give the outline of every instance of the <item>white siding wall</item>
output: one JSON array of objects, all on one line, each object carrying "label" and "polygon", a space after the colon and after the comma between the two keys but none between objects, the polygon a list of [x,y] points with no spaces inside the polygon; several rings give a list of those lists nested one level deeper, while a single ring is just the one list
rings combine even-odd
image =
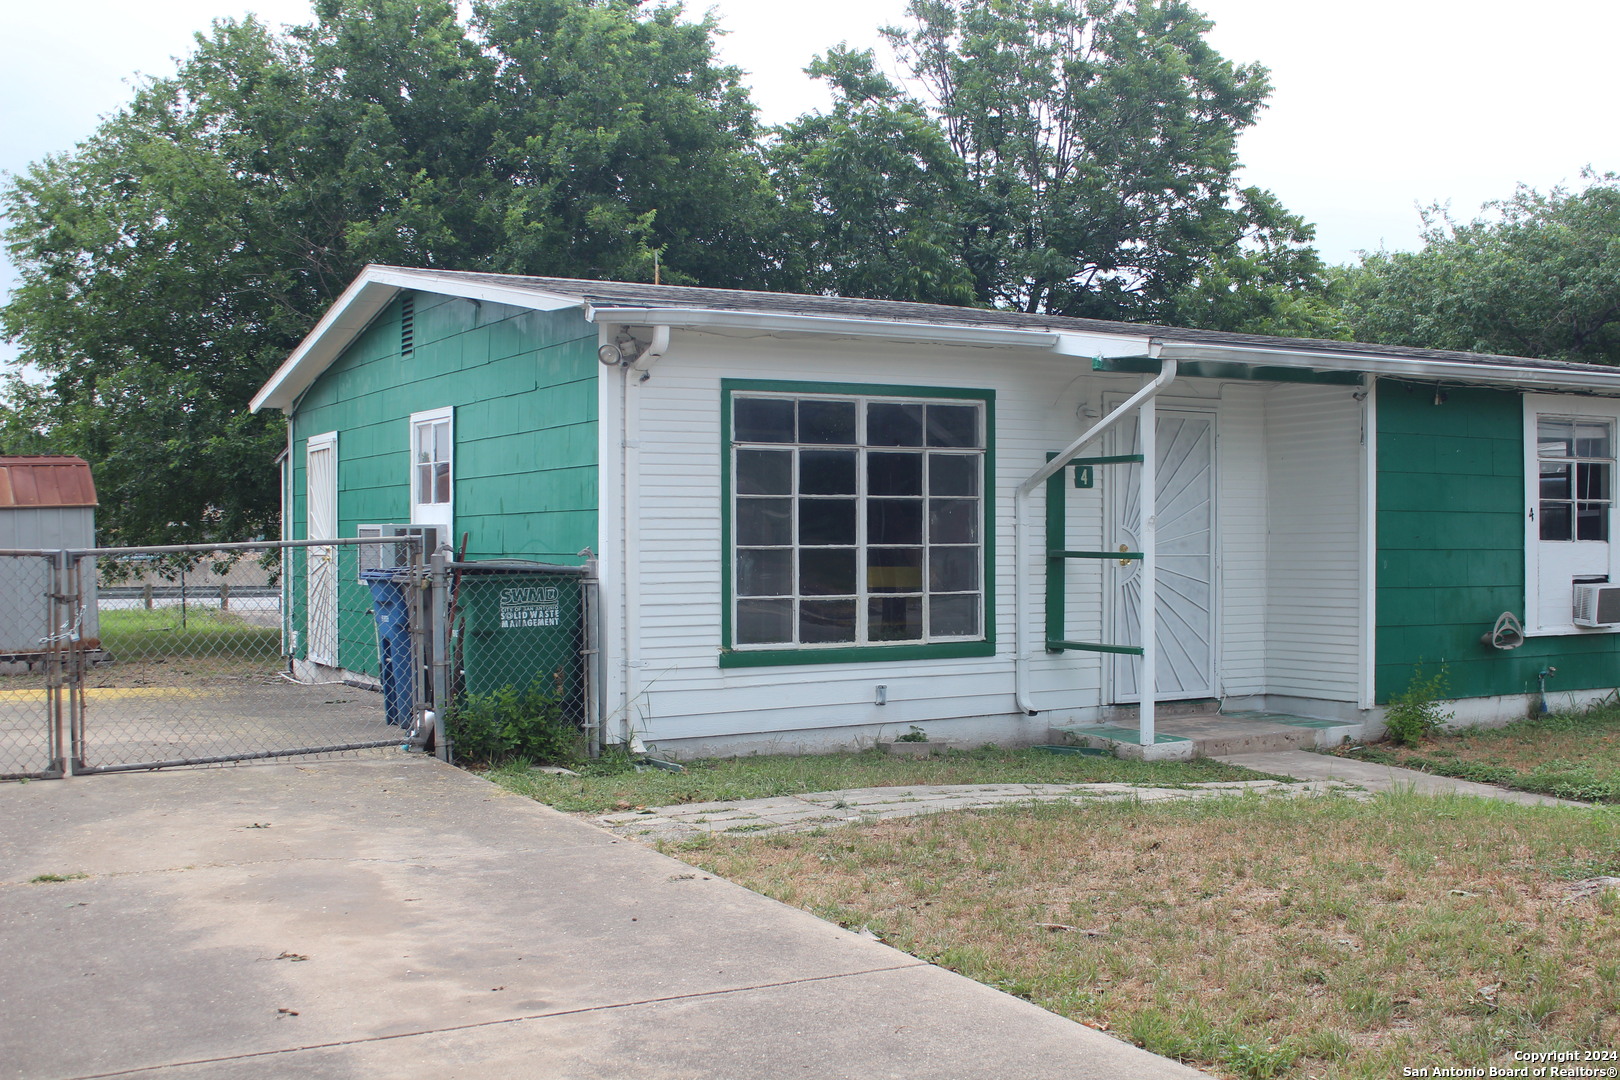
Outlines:
[{"label": "white siding wall", "polygon": [[1225,386],[1217,428],[1218,524],[1217,568],[1218,692],[1223,696],[1252,696],[1266,693],[1268,508],[1265,403],[1267,387],[1241,384]]},{"label": "white siding wall", "polygon": [[[646,741],[752,737],[750,745],[825,745],[902,732],[910,722],[959,720],[961,738],[1042,740],[1051,724],[1094,718],[1109,696],[1101,657],[1079,652],[1051,655],[1044,651],[1044,495],[1036,495],[1029,514],[1031,600],[1025,622],[1031,697],[1042,712],[1032,719],[1017,715],[1013,695],[1013,491],[1019,483],[1096,418],[1107,394],[1135,390],[1142,377],[1093,374],[1089,359],[1019,351],[806,339],[750,341],[710,334],[680,333],[647,382],[630,384],[628,524],[621,530],[616,482],[620,380],[602,379],[602,482],[609,738],[617,736],[623,715]],[[719,437],[720,382],[724,378],[775,379],[996,390],[996,655],[983,658],[720,669],[722,491]],[[1307,693],[1314,673],[1332,670],[1322,686],[1339,695],[1337,661],[1344,660],[1347,692],[1354,698],[1355,651],[1311,650],[1325,630],[1306,605],[1302,585],[1323,575],[1319,544],[1344,557],[1347,611],[1355,612],[1356,414],[1347,388],[1296,390],[1189,381],[1176,387],[1178,398],[1218,405],[1218,603],[1225,607],[1217,639],[1217,678],[1223,694]],[[1068,634],[1082,639],[1106,640],[1101,567],[1077,560],[1070,572]],[[1103,542],[1102,491],[1110,471],[1098,468],[1098,490],[1069,492],[1070,544],[1093,549]],[[1289,500],[1283,523],[1287,589],[1267,602],[1267,505]],[[1330,428],[1337,446],[1348,418],[1348,451],[1306,449],[1296,439]],[[630,540],[629,589],[620,590],[614,536]],[[628,604],[630,656],[621,657],[619,613]],[[1276,394],[1299,396],[1279,419]],[[1280,437],[1291,444],[1266,455],[1266,439]],[[1330,466],[1334,483],[1324,483],[1312,461]],[[1266,620],[1281,618],[1285,629],[1268,637]],[[887,686],[888,705],[873,704],[878,684]],[[1267,664],[1267,640],[1286,644]],[[1354,639],[1354,621],[1329,630]]]},{"label": "white siding wall", "polygon": [[1267,469],[1269,497],[1269,572],[1266,681],[1268,694],[1334,701],[1358,700],[1363,609],[1361,602],[1361,410],[1349,387],[1279,386],[1268,391],[1266,405]]}]

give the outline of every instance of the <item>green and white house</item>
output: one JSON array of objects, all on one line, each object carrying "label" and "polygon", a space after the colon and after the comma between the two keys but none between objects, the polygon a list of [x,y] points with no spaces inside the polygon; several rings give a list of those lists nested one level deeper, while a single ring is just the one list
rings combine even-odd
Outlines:
[{"label": "green and white house", "polygon": [[[289,417],[285,527],[288,539],[352,536],[372,523],[436,524],[470,540],[468,557],[600,562],[606,732],[679,752],[846,747],[923,726],[935,739],[1044,743],[1054,727],[1125,726],[1118,738],[1153,745],[1166,702],[1330,720],[1324,738],[1378,725],[1382,705],[1423,672],[1444,670],[1460,721],[1506,721],[1532,706],[1543,671],[1558,701],[1592,699],[1620,685],[1620,544],[1613,502],[1620,371],[1543,360],[1220,333],[913,304],[371,266],[362,273],[251,402]],[[365,668],[367,642],[312,644],[306,633],[294,648],[299,664]]]}]

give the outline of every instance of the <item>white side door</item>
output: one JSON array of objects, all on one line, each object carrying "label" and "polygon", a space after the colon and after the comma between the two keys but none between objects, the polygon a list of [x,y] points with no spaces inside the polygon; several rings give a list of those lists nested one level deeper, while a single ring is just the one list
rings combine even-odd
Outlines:
[{"label": "white side door", "polygon": [[[1214,418],[1209,413],[1181,412],[1161,406],[1157,411],[1157,699],[1189,699],[1214,696]],[[1109,550],[1139,551],[1141,517],[1139,464],[1099,468],[1111,491]],[[1110,642],[1141,646],[1141,561],[1111,559],[1112,624]],[[1140,656],[1111,655],[1113,702],[1140,701]],[[1127,421],[1115,453],[1141,453],[1136,418]]]},{"label": "white side door", "polygon": [[[305,549],[307,564],[307,657],[310,662],[330,666],[338,665],[338,549],[334,546],[312,546]],[[306,537],[311,540],[335,539],[337,534],[337,470],[336,431],[309,437],[306,453]]]}]

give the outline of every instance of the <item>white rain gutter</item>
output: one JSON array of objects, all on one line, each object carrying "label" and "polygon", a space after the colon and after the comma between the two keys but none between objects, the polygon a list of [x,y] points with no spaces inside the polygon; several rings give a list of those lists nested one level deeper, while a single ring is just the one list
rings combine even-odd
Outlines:
[{"label": "white rain gutter", "polygon": [[1141,543],[1143,550],[1141,628],[1143,647],[1139,733],[1144,746],[1152,745],[1154,735],[1156,676],[1156,396],[1176,378],[1177,360],[1162,357],[1160,342],[1156,339],[1149,342],[1149,356],[1161,359],[1161,370],[1157,375],[1019,485],[1014,495],[1014,664],[1016,704],[1024,716],[1039,714],[1027,694],[1026,613],[1033,609],[1028,594],[1029,583],[1027,510],[1032,493],[1133,409],[1140,407],[1141,446],[1144,459],[1140,473]]},{"label": "white rain gutter", "polygon": [[595,307],[588,304],[583,308],[586,319],[600,324],[630,326],[667,326],[685,329],[717,329],[750,330],[767,334],[811,334],[850,337],[873,337],[942,344],[990,347],[1016,345],[1049,350],[1055,348],[1064,336],[1056,331],[930,324],[910,321],[801,315],[781,313],[671,307]]}]

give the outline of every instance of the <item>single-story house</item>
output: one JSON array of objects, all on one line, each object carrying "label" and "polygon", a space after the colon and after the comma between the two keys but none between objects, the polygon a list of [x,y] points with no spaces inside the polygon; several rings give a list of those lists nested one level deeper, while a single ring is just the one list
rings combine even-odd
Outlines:
[{"label": "single-story house", "polygon": [[434,525],[469,542],[468,558],[599,559],[606,730],[680,753],[842,747],[923,727],[936,740],[1046,742],[1052,729],[1122,722],[1149,746],[1174,701],[1334,722],[1333,733],[1377,728],[1383,705],[1422,675],[1443,671],[1459,721],[1504,721],[1533,708],[1542,680],[1558,701],[1588,701],[1620,685],[1620,548],[1613,501],[1620,371],[1537,359],[1247,335],[907,303],[370,266],[357,278],[251,402],[287,414],[286,537],[349,536],[377,521]]}]

